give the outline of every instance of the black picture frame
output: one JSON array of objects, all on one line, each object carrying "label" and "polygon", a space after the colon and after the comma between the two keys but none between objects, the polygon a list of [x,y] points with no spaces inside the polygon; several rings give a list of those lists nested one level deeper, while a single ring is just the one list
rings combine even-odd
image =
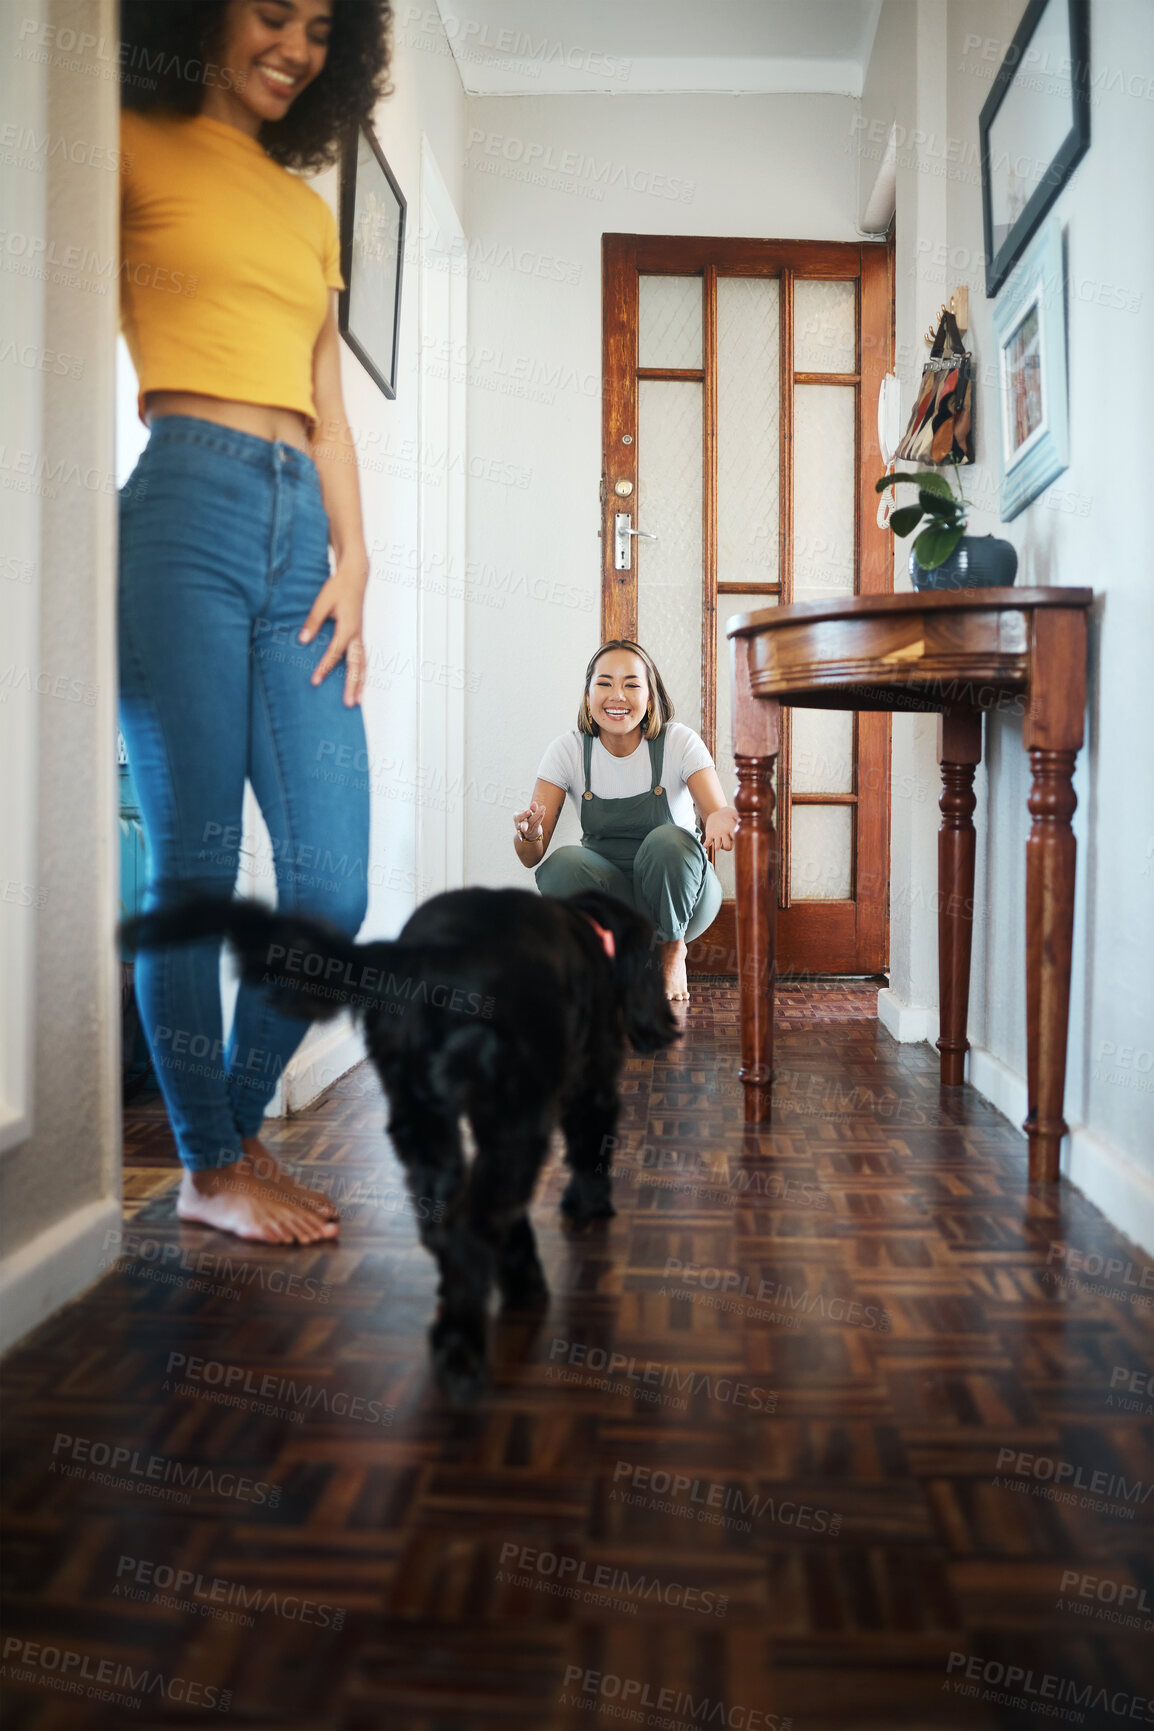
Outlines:
[{"label": "black picture frame", "polygon": [[[1090,145],[1089,0],[1030,0],[1001,64],[979,120],[987,297],[993,299]],[[1025,187],[1015,184],[1018,166],[1024,159],[1030,168]],[[1044,160],[1030,152],[1043,150]]]},{"label": "black picture frame", "polygon": [[342,154],[340,184],[340,268],[346,287],[338,293],[338,324],[341,335],[386,397],[396,399],[402,278],[407,202],[371,127],[366,123],[348,133]]}]

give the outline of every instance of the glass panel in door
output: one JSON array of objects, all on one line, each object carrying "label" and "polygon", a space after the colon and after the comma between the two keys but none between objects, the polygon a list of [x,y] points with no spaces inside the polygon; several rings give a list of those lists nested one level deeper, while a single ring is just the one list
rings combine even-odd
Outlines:
[{"label": "glass panel in door", "polygon": [[[857,356],[857,283],[800,279],[794,282],[794,516],[792,601],[823,602],[853,595],[856,586],[857,388],[853,383],[813,382],[817,376],[854,374]],[[846,901],[852,897],[855,848],[855,723],[853,713],[796,709],[790,711],[790,804],[781,877],[783,903]]]},{"label": "glass panel in door", "polygon": [[702,385],[695,381],[640,380],[638,388],[639,474],[634,528],[657,535],[656,541],[635,537],[634,547],[638,573],[638,640],[659,668],[679,719],[700,733],[702,722]]},{"label": "glass panel in door", "polygon": [[[780,449],[780,284],[776,278],[719,277],[717,284],[717,586],[779,581]],[[726,612],[745,611],[726,600]],[[717,665],[724,670],[727,660],[723,656]],[[719,593],[718,613],[723,612]]]}]

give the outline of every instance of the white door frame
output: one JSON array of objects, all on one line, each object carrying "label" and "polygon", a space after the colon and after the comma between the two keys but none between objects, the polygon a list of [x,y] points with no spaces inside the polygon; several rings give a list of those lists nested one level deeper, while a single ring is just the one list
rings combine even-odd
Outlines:
[{"label": "white door frame", "polygon": [[[35,958],[36,905],[39,897],[37,851],[38,725],[35,673],[39,666],[39,620],[41,560],[41,487],[33,472],[23,490],[16,483],[2,492],[6,522],[5,549],[11,580],[0,584],[0,758],[4,768],[3,813],[0,831],[0,1039],[0,1152],[19,1146],[33,1134],[33,1066],[36,1017]],[[44,376],[36,367],[5,368],[5,436],[15,451],[9,465],[26,474],[43,451]],[[0,59],[0,106],[22,136],[43,134],[46,126],[48,71],[16,61],[7,45]],[[33,273],[4,275],[5,323],[38,353],[43,354],[46,285]],[[6,170],[6,225],[17,235],[39,236],[47,233],[45,173]]]},{"label": "white door frame", "polygon": [[[467,337],[467,250],[463,229],[427,135],[422,133],[418,220],[418,449],[418,549],[420,584],[418,594],[418,757],[422,798],[416,808],[416,880],[423,896],[464,883],[464,702],[466,494],[466,389],[464,371],[453,359],[464,354]],[[435,358],[448,355],[448,366]]]}]

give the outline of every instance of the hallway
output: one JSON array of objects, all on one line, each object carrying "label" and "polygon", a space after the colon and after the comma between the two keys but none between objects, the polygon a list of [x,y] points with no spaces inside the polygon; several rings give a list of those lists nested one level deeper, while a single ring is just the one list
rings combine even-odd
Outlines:
[{"label": "hallway", "polygon": [[551,1165],[534,1211],[554,1299],[545,1318],[496,1324],[494,1396],[473,1414],[449,1413],[430,1389],[425,1342],[435,1282],[384,1136],[377,1081],[362,1065],[302,1116],[265,1125],[272,1145],[330,1190],[345,1215],[340,1248],[283,1255],[177,1225],[170,1207],[176,1172],[162,1110],[146,1103],[126,1110],[123,1256],[99,1285],[41,1327],[6,1359],[9,1602],[4,1724],[18,1728],[233,1723],[295,1731],[592,1731],[623,1725],[838,1731],[1149,1723],[1152,1529],[1149,1326],[1154,1270],[1069,1183],[1025,1192],[1025,1139],[970,1088],[940,1092],[932,1048],[894,1043],[873,1017],[877,985],[833,983],[779,989],[780,1067],[772,1134],[743,1134],[735,988],[697,984],[687,1040],[665,1056],[629,1060],[611,1228],[576,1240],[559,1226],[560,1163]]}]

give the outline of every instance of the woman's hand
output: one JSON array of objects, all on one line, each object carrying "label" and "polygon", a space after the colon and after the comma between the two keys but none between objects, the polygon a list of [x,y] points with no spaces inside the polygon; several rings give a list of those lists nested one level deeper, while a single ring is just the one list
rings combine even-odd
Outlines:
[{"label": "woman's hand", "polygon": [[543,823],[546,813],[546,805],[532,801],[529,808],[514,815],[515,845],[519,842],[538,843],[543,841]]},{"label": "woman's hand", "polygon": [[332,618],[336,624],[332,641],[313,673],[310,683],[317,687],[342,660],[346,659],[345,705],[352,708],[361,702],[367,673],[366,654],[362,634],[364,594],[367,582],[367,569],[359,560],[355,562],[340,562],[317,596],[299,636],[300,643],[310,643],[325,621]]},{"label": "woman's hand", "polygon": [[514,814],[514,848],[520,863],[528,869],[533,869],[541,862],[550,844],[565,797],[564,789],[539,778],[535,784],[529,807]]},{"label": "woman's hand", "polygon": [[733,836],[738,823],[738,813],[733,806],[725,806],[709,813],[705,820],[705,846],[720,846],[723,851],[732,851],[734,845]]},{"label": "woman's hand", "polygon": [[317,595],[298,640],[308,644],[329,617],[335,621],[334,639],[312,675],[312,684],[317,687],[344,657],[346,662],[345,705],[352,708],[361,702],[367,671],[367,659],[362,636],[363,601],[369,573],[369,559],[365,548],[355,447],[345,414],[340,379],[341,344],[337,315],[337,297],[335,290],[314,351],[313,380],[317,417],[310,452],[316,465],[336,567]]},{"label": "woman's hand", "polygon": [[738,823],[737,809],[725,802],[725,795],[715,768],[711,766],[695,772],[688,777],[687,784],[698,813],[704,823],[706,849],[720,846],[723,851],[732,851],[734,832]]}]

